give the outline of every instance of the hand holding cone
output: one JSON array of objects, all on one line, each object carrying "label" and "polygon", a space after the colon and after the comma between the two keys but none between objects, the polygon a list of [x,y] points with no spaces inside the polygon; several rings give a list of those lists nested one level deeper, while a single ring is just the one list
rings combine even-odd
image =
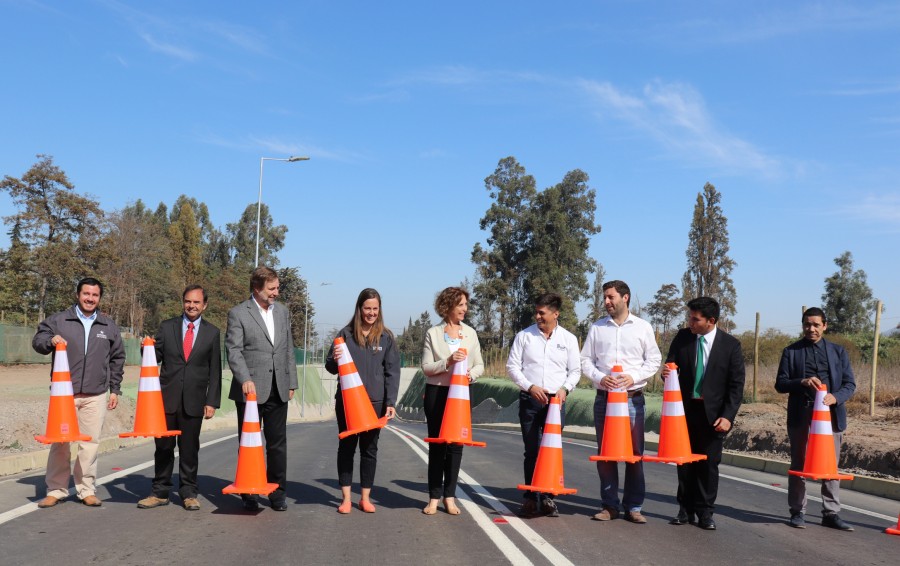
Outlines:
[{"label": "hand holding cone", "polygon": [[557,396],[551,397],[540,446],[531,485],[519,484],[516,489],[561,495],[578,493],[576,489],[567,489],[564,484],[562,438],[561,404]]},{"label": "hand holding cone", "polygon": [[[479,447],[485,447],[487,443],[474,441],[472,435],[467,358],[455,363],[453,367],[450,386],[447,399],[439,437],[433,438],[425,438],[425,442],[456,444]],[[459,351],[466,355],[467,351],[460,347]]]},{"label": "hand holding cone", "polygon": [[815,398],[813,416],[811,421],[803,472],[790,470],[788,474],[816,480],[852,480],[854,476],[838,473],[831,420],[831,413],[829,407],[824,404],[824,399],[827,393],[827,388],[824,384],[819,386]]},{"label": "hand holding cone", "polygon": [[378,418],[367,392],[362,382],[357,369],[343,337],[337,337],[334,342],[335,348],[341,347],[342,353],[338,361],[338,369],[347,430],[340,432],[338,437],[342,439],[351,435],[386,426],[388,420],[387,416]]},{"label": "hand holding cone", "polygon": [[[589,457],[590,461],[610,461],[634,463],[642,459],[640,455],[635,455],[633,451],[630,416],[629,417],[627,391],[622,389],[607,392],[606,412],[600,453]],[[612,369],[612,376],[623,372],[622,366],[616,364]]]},{"label": "hand holding cone", "polygon": [[674,463],[679,465],[708,459],[706,455],[700,454],[692,454],[681,392],[676,364],[670,362],[665,364],[670,371],[665,381],[664,395],[661,416],[658,450],[657,456],[643,456],[644,461],[667,463]]},{"label": "hand holding cone", "polygon": [[142,361],[135,419],[135,427],[133,432],[120,433],[120,437],[152,437],[156,438],[181,435],[181,430],[167,430],[166,420],[154,344],[154,340],[148,337],[143,340]]},{"label": "hand holding cone", "polygon": [[35,435],[35,440],[44,444],[80,441],[90,441],[91,437],[80,433],[76,412],[69,365],[65,343],[60,342],[56,346],[53,362],[53,368],[51,382],[51,394],[48,412],[48,417],[45,436]]}]

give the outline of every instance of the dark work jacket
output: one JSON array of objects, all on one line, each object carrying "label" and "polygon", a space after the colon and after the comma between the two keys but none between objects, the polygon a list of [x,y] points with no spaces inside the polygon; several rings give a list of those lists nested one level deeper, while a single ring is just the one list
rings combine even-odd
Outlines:
[{"label": "dark work jacket", "polygon": [[[779,393],[788,393],[787,427],[791,428],[809,426],[807,418],[812,410],[807,404],[810,398],[810,389],[801,385],[801,380],[809,376],[805,375],[806,351],[810,344],[809,340],[801,339],[784,349],[776,377],[775,388]],[[827,387],[827,391],[835,397],[836,403],[830,406],[833,428],[837,431],[845,431],[847,424],[845,402],[855,393],[856,385],[855,380],[846,350],[842,347],[823,339],[831,378],[822,380]]]},{"label": "dark work jacket", "polygon": [[[353,335],[352,327],[346,325],[337,336],[343,337],[345,341],[345,351],[349,351],[351,356],[370,399],[374,403],[383,402],[386,407],[396,406],[400,381],[400,365],[399,352],[394,339],[387,331],[383,332],[378,345],[364,348],[357,344]],[[332,374],[338,374],[338,363],[334,358],[334,345],[332,344],[325,362],[325,369]],[[335,396],[340,395],[339,387]]]},{"label": "dark work jacket", "polygon": [[[708,357],[702,387],[702,393],[707,419],[710,424],[714,423],[719,417],[723,417],[734,423],[743,398],[743,391],[745,379],[745,368],[741,346],[739,340],[718,328]],[[687,327],[677,333],[670,346],[666,361],[677,363],[680,387],[684,401],[692,399],[696,369],[698,339]]]}]

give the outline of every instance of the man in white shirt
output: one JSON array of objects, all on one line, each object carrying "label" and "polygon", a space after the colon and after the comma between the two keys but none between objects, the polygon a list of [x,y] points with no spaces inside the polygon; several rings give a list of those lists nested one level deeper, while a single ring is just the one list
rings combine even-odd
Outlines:
[{"label": "man in white shirt", "polygon": [[[606,415],[608,390],[625,389],[628,395],[628,410],[631,423],[632,446],[634,454],[642,455],[644,447],[644,403],[643,388],[659,369],[662,358],[651,325],[629,312],[630,289],[624,281],[614,280],[603,284],[604,303],[609,316],[600,319],[591,326],[581,353],[582,372],[596,385],[597,393],[594,408],[594,418],[598,444],[602,441]],[[622,503],[626,520],[639,524],[647,523],[640,511],[646,494],[642,462],[626,463]],[[597,467],[601,482],[602,509],[592,519],[606,521],[617,518],[621,512],[618,490],[618,468],[616,462],[597,461]],[[623,371],[616,375],[611,375],[614,364],[622,366]]]},{"label": "man in white shirt", "polygon": [[[519,416],[524,445],[524,474],[525,484],[531,485],[551,397],[559,396],[561,420],[564,426],[564,404],[567,394],[574,389],[581,375],[577,337],[557,324],[563,298],[554,293],[546,293],[537,298],[535,305],[535,324],[518,333],[512,344],[507,364],[507,373],[520,389]],[[526,491],[520,515],[528,517],[535,515],[538,510],[537,492]],[[553,517],[559,516],[552,494],[543,494],[541,513]]]}]

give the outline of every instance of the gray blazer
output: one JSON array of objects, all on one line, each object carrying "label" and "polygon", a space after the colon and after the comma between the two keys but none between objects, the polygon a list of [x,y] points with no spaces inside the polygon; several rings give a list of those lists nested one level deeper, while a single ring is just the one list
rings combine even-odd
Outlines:
[{"label": "gray blazer", "polygon": [[[230,399],[240,402],[245,401],[241,385],[251,379],[255,385],[258,404],[264,404],[271,394],[276,394],[283,403],[289,401],[289,391],[298,388],[297,374],[289,312],[286,306],[276,301],[273,312],[276,334],[274,347],[256,303],[252,297],[229,310],[225,342],[228,362],[233,374],[233,379],[229,395]],[[272,392],[273,372],[276,391]]]}]

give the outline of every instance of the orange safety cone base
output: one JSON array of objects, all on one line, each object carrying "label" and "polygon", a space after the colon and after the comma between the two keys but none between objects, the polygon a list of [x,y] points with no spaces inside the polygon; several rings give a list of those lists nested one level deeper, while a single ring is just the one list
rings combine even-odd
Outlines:
[{"label": "orange safety cone base", "polygon": [[815,480],[853,480],[855,476],[837,473],[835,474],[827,474],[808,472],[789,470],[788,474]]},{"label": "orange safety cone base", "polygon": [[708,456],[697,454],[693,454],[683,457],[678,457],[650,456],[644,455],[642,458],[643,461],[663,463],[674,463],[678,465],[681,465],[694,462],[706,460]]},{"label": "orange safety cone base", "polygon": [[900,535],[900,528],[887,528],[886,530],[885,528],[885,533],[895,535]]},{"label": "orange safety cone base", "polygon": [[69,435],[53,437],[42,435],[34,435],[35,440],[43,444],[48,444],[79,441],[90,441],[91,437],[87,435]]},{"label": "orange safety cone base", "polygon": [[387,416],[386,416],[374,422],[370,423],[366,426],[351,430],[344,431],[339,433],[339,439],[343,439],[349,436],[357,434],[371,430],[382,428],[386,426],[388,420]]},{"label": "orange safety cone base", "polygon": [[635,463],[643,458],[640,455],[616,457],[612,456],[604,456],[597,454],[599,455],[593,455],[589,457],[589,461],[597,461],[618,462]]},{"label": "orange safety cone base", "polygon": [[545,493],[556,495],[568,495],[577,493],[577,489],[565,488],[552,488],[537,486],[518,484],[517,489],[521,490]]},{"label": "orange safety cone base", "polygon": [[177,436],[181,435],[181,430],[165,430],[167,431],[151,432],[139,432],[135,431],[131,432],[121,433],[119,435],[120,438],[138,437],[152,437],[157,438],[173,436]]},{"label": "orange safety cone base", "polygon": [[439,444],[443,443],[450,444],[455,444],[467,446],[480,447],[486,447],[486,443],[468,440],[458,439],[448,439],[438,437],[440,438],[424,438],[425,443],[426,442]]},{"label": "orange safety cone base", "polygon": [[223,494],[249,494],[268,495],[277,489],[279,485],[275,483],[268,483],[253,487],[241,487],[236,484],[232,484],[222,489]]}]

